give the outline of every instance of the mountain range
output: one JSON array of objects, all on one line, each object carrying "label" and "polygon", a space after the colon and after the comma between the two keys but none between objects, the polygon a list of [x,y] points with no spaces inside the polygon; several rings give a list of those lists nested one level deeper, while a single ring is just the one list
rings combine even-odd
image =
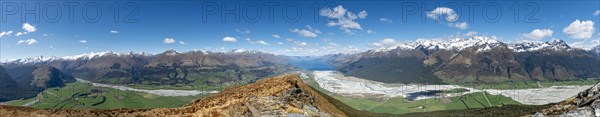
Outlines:
[{"label": "mountain range", "polygon": [[207,88],[207,86],[213,86],[217,88],[224,87],[235,84],[242,84],[251,83],[263,78],[279,75],[296,68],[288,63],[285,59],[275,55],[255,51],[235,50],[228,52],[213,52],[201,51],[179,52],[171,49],[164,52],[154,55],[143,53],[136,53],[132,52],[128,53],[104,52],[83,54],[74,56],[59,57],[41,57],[21,59],[6,61],[1,64],[0,75],[0,82],[3,88],[0,92],[0,102],[17,99],[34,97],[39,93],[50,87],[64,87],[66,83],[75,82],[75,77],[94,82],[113,84],[123,84],[128,85],[133,84],[143,86],[162,86],[183,87],[189,89]]},{"label": "mountain range", "polygon": [[[437,84],[473,82],[480,83],[491,83],[521,81],[554,81],[593,78],[600,78],[600,46],[590,49],[573,48],[561,40],[552,40],[544,42],[532,42],[504,43],[491,37],[475,36],[470,38],[459,38],[451,40],[419,40],[412,42],[400,43],[393,46],[378,48],[354,54],[334,54],[317,57],[286,56],[239,49],[228,52],[211,52],[199,50],[184,52],[179,52],[171,49],[158,54],[138,53],[117,53],[112,51],[61,57],[44,57],[28,58],[5,61],[0,64],[15,81],[26,84],[31,78],[32,73],[40,66],[47,66],[67,75],[95,82],[115,84],[136,84],[152,86],[160,86],[164,85],[175,86],[196,86],[214,84],[250,83],[262,78],[279,75],[300,68],[327,70],[335,69],[347,75],[388,83],[414,83]],[[61,84],[49,83],[53,85],[36,84],[36,87],[61,86]],[[323,66],[321,61],[332,66]]]},{"label": "mountain range", "polygon": [[554,40],[543,42],[533,42],[505,43],[490,37],[476,36],[471,38],[447,40],[418,40],[414,42],[401,43],[394,46],[378,48],[364,52],[352,54],[339,54],[323,56],[321,59],[331,64],[346,75],[355,76],[372,80],[390,83],[428,83],[432,84],[447,83],[460,83],[467,82],[490,83],[521,81],[566,80],[592,78],[596,78],[600,77],[600,59],[599,54],[600,46],[588,50],[579,48],[573,48],[561,40]]},{"label": "mountain range", "polygon": [[12,76],[16,79],[23,79],[18,77],[29,74],[29,72],[20,72],[38,65],[47,65],[78,78],[89,80],[95,82],[118,84],[168,85],[185,84],[196,84],[209,83],[216,84],[236,82],[252,82],[258,79],[283,73],[283,72],[294,68],[290,65],[284,59],[274,55],[255,51],[236,50],[229,52],[213,52],[201,51],[179,52],[171,49],[155,55],[144,53],[119,53],[108,51],[109,52],[92,53],[73,56],[69,56],[60,58],[56,57],[43,57],[19,59],[3,62],[2,65],[7,71]]}]

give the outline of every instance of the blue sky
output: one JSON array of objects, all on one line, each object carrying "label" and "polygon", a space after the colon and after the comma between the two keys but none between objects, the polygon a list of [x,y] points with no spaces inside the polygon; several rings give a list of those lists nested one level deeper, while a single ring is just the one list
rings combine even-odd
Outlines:
[{"label": "blue sky", "polygon": [[[365,2],[361,1],[329,2],[308,1],[302,2],[287,1],[283,2],[257,1],[246,2],[240,1],[213,2],[197,1],[110,1],[98,2],[90,1],[84,2],[54,1],[50,2],[4,1],[0,2],[0,60],[5,60],[28,57],[45,56],[64,56],[104,51],[127,52],[131,51],[138,52],[159,53],[171,48],[180,51],[202,50],[215,51],[227,51],[240,48],[248,50],[257,50],[276,54],[293,55],[319,55],[337,53],[352,53],[387,45],[420,39],[446,39],[452,37],[467,37],[472,35],[491,36],[505,42],[532,41],[545,41],[553,39],[563,39],[573,46],[582,47],[590,47],[597,44],[599,37],[600,1],[590,0],[573,1],[461,1],[447,2],[375,1]],[[234,19],[240,17],[239,23]],[[35,7],[37,2],[40,7]],[[269,8],[273,9],[272,15]]]}]

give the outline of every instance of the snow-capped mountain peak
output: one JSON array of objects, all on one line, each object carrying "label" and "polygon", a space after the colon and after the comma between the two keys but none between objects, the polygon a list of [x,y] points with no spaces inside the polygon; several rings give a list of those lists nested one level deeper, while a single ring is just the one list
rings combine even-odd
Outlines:
[{"label": "snow-capped mountain peak", "polygon": [[21,64],[25,64],[36,63],[53,61],[58,60],[87,60],[100,57],[109,56],[150,56],[152,55],[144,52],[137,53],[133,52],[125,53],[119,53],[111,51],[106,51],[104,52],[93,52],[77,55],[67,56],[61,57],[49,56],[51,57],[42,56],[29,58],[15,59],[1,62],[4,64],[7,63]]},{"label": "snow-capped mountain peak", "polygon": [[419,49],[421,48],[431,50],[437,50],[441,49],[450,50],[458,50],[458,51],[475,46],[486,46],[481,50],[477,50],[480,51],[485,51],[486,49],[490,49],[501,42],[495,39],[496,38],[481,36],[473,36],[475,37],[465,39],[457,38],[450,40],[438,40],[422,39],[412,42],[401,43],[394,46],[378,48],[373,51],[374,52],[385,52],[396,49],[410,50],[411,49]]},{"label": "snow-capped mountain peak", "polygon": [[591,49],[590,51],[597,53],[595,54],[600,54],[600,45],[597,45],[597,46]]},{"label": "snow-capped mountain peak", "polygon": [[16,59],[5,61],[2,63],[20,63],[24,64],[33,63],[44,62],[54,60],[61,59],[54,56],[47,57],[45,56],[39,56],[37,57],[28,58]]},{"label": "snow-capped mountain peak", "polygon": [[503,44],[507,45],[509,49],[513,50],[515,52],[527,52],[543,50],[563,50],[568,51],[573,49],[564,41],[557,39],[552,40],[544,42],[540,41],[528,41],[509,44],[504,43],[498,40],[493,37],[479,36],[475,36],[471,38],[459,38],[448,40],[434,40],[420,39],[412,42],[400,43],[394,46],[384,47],[375,49],[370,51],[376,53],[387,52],[398,49],[403,50],[425,49],[430,50],[451,50],[460,51],[464,49],[473,47],[477,47],[477,52],[488,51],[495,47]]},{"label": "snow-capped mountain peak", "polygon": [[68,56],[62,57],[62,59],[67,60],[72,60],[87,59],[91,59],[97,57],[99,57],[107,55],[114,55],[118,56],[121,55],[121,54],[113,52],[114,51],[107,51],[105,52],[92,52],[84,54],[76,55],[72,56]]},{"label": "snow-capped mountain peak", "polygon": [[195,52],[199,52],[203,54],[207,55],[210,53],[208,51],[200,49],[196,49],[192,51]]},{"label": "snow-capped mountain peak", "polygon": [[247,52],[247,50],[241,49],[233,49],[235,50],[231,50],[231,52],[236,53],[240,53]]},{"label": "snow-capped mountain peak", "polygon": [[556,39],[553,40],[545,42],[537,41],[533,41],[517,43],[508,45],[509,49],[511,49],[516,52],[526,52],[530,51],[547,50],[547,49],[554,50],[569,50],[572,48],[562,40]]},{"label": "snow-capped mountain peak", "polygon": [[176,55],[182,53],[173,49],[169,49],[162,53],[163,54],[170,55],[171,56]]},{"label": "snow-capped mountain peak", "polygon": [[240,49],[234,49],[229,52],[234,53],[249,53],[254,54],[255,53],[259,53],[259,51],[250,50]]}]

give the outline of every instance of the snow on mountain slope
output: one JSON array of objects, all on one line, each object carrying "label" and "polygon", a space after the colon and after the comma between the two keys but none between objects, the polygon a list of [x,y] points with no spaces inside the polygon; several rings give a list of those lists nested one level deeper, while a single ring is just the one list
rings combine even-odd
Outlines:
[{"label": "snow on mountain slope", "polygon": [[109,51],[105,52],[92,52],[84,54],[76,55],[72,56],[68,56],[62,57],[62,59],[66,60],[70,60],[87,59],[91,59],[95,57],[98,57],[108,55],[114,55],[119,56],[122,54],[111,52],[113,51]]},{"label": "snow on mountain slope", "polygon": [[591,51],[597,54],[600,54],[600,45],[599,45],[595,47],[590,50]]},{"label": "snow on mountain slope", "polygon": [[[153,56],[153,54],[149,54],[145,52],[141,52],[137,53],[133,52],[120,53],[111,51],[106,51],[104,52],[93,52],[77,55],[68,56],[60,57],[53,56],[47,57],[48,56],[43,56],[28,58],[23,58],[3,61],[1,62],[0,63],[5,64],[13,63],[14,64],[30,64],[35,63],[48,62],[58,60],[69,60],[67,61],[76,60],[86,60],[93,59],[98,57],[111,56]],[[173,49],[169,49],[164,52],[158,54],[165,54],[171,56],[195,52],[200,52],[204,54],[205,55],[207,55],[214,52],[212,52],[203,50],[195,50],[187,52],[180,52]],[[236,54],[249,54],[262,53],[259,51],[253,51],[241,49],[236,49],[226,52],[217,52],[215,53]]]},{"label": "snow on mountain slope", "polygon": [[478,36],[474,36],[474,37],[466,39],[457,38],[452,40],[428,40],[424,39],[415,41],[413,42],[401,43],[394,46],[378,48],[372,51],[376,53],[381,52],[385,52],[396,49],[408,50],[415,49],[421,49],[437,50],[441,49],[448,50],[463,50],[463,49],[472,47],[477,46],[483,46],[483,48],[481,48],[477,51],[485,51],[490,49],[500,44],[501,42],[492,37]]},{"label": "snow on mountain slope", "polygon": [[572,48],[566,44],[563,40],[555,40],[557,39],[545,42],[534,41],[532,42],[524,42],[513,44],[508,45],[508,47],[516,52],[539,51],[537,50],[569,50]]},{"label": "snow on mountain slope", "polygon": [[110,56],[121,56],[128,55],[132,56],[136,55],[147,56],[151,55],[144,52],[138,53],[131,52],[127,53],[119,53],[111,51],[107,51],[103,52],[92,52],[78,55],[59,57],[52,56],[50,57],[41,56],[37,57],[29,58],[15,59],[1,62],[4,64],[8,63],[23,64],[46,62],[58,60],[87,60],[92,59],[97,57]]},{"label": "snow on mountain slope", "polygon": [[240,49],[235,49],[228,52],[233,53],[249,53],[250,54],[259,53],[259,51],[250,50]]},{"label": "snow on mountain slope", "polygon": [[475,37],[465,39],[457,38],[450,40],[419,40],[412,42],[400,43],[393,46],[377,48],[370,52],[376,53],[387,52],[398,49],[403,50],[423,49],[434,50],[441,50],[439,49],[448,50],[454,50],[459,51],[467,48],[476,47],[478,52],[487,51],[495,47],[503,44],[507,45],[509,49],[513,50],[515,52],[526,52],[551,49],[552,50],[571,50],[571,47],[561,40],[553,40],[545,42],[533,41],[528,42],[512,43],[509,44],[501,42],[494,37],[478,36],[473,36]]},{"label": "snow on mountain slope", "polygon": [[15,59],[1,62],[4,63],[19,63],[23,64],[34,63],[50,61],[55,60],[59,60],[61,59],[54,56],[47,57],[45,56],[38,56],[40,57],[25,58],[19,59]]}]

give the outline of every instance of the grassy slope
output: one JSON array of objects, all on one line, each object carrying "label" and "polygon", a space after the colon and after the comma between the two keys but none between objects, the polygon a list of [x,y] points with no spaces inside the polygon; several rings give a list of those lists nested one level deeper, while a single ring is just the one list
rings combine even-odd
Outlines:
[{"label": "grassy slope", "polygon": [[[21,100],[15,100],[7,102],[9,105],[20,106],[24,104],[35,100],[39,97],[40,102],[32,105],[29,107],[40,108],[55,108],[72,109],[93,108],[102,109],[125,108],[148,108],[171,107],[179,107],[184,105],[195,99],[202,97],[203,95],[178,97],[169,97],[130,91],[123,91],[110,88],[100,88],[92,86],[89,84],[78,82],[71,83],[64,87],[58,88],[50,88],[43,92],[40,96],[29,99]],[[91,93],[92,89],[98,89],[102,90],[102,93]],[[89,95],[80,95],[80,94],[90,93]]]}]

